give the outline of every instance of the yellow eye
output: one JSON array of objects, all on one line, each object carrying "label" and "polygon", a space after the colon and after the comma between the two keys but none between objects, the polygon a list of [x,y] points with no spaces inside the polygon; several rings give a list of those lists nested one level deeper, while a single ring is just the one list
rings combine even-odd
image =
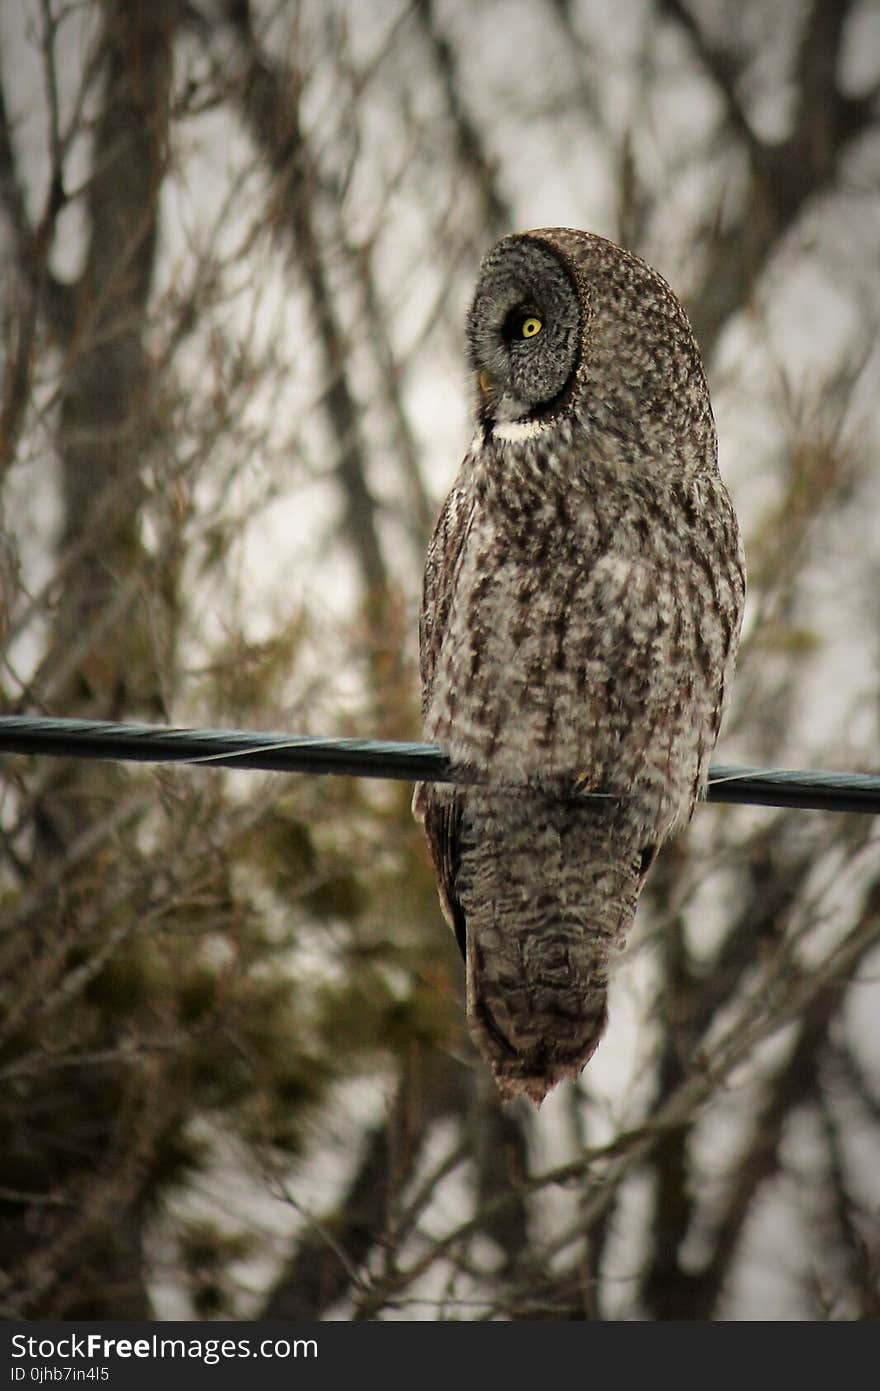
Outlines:
[{"label": "yellow eye", "polygon": [[524,338],[530,338],[536,336],[541,330],[542,326],[542,322],[538,317],[530,316],[523,321],[521,328],[521,333]]}]

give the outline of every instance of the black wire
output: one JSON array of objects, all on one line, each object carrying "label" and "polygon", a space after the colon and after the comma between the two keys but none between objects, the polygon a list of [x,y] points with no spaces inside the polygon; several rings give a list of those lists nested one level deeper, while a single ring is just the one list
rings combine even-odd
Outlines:
[{"label": "black wire", "polygon": [[[447,755],[437,745],[339,738],[326,738],[231,730],[173,728],[69,719],[0,716],[0,752],[160,763],[174,762],[286,772],[300,772],[417,781],[468,782],[466,774],[454,770]],[[710,769],[706,801],[717,803],[734,803],[880,814],[880,775],[781,770],[713,765]]]},{"label": "black wire", "polygon": [[706,796],[707,802],[762,805],[778,807],[880,814],[880,776],[867,774],[748,768],[723,765],[711,765]]},{"label": "black wire", "polygon": [[68,719],[0,716],[0,752],[26,753],[146,762],[208,763],[217,766],[288,772],[324,773],[403,780],[457,781],[448,759],[440,748],[431,745],[370,740],[297,736],[283,733],[179,728]]}]

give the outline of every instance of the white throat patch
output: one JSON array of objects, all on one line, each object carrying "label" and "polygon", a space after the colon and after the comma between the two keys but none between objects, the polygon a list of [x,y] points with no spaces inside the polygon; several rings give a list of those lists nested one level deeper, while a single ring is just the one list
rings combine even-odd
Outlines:
[{"label": "white throat patch", "polygon": [[492,428],[492,435],[496,440],[514,443],[537,438],[550,427],[553,422],[549,420],[527,420],[523,421],[496,422]]}]

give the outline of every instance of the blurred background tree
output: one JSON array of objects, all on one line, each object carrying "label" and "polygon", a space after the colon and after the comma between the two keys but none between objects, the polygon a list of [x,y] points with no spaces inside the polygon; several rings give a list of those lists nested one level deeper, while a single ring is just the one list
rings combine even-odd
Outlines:
[{"label": "blurred background tree", "polygon": [[[880,10],[869,0],[726,4],[721,0],[378,1],[32,0],[0,7],[0,233],[3,249],[0,427],[0,697],[5,711],[417,738],[416,616],[425,540],[468,438],[461,324],[480,255],[505,230],[560,223],[601,231],[646,256],[685,298],[708,363],[726,476],[746,531],[751,594],[734,707],[720,750],[724,761],[876,770],[880,713],[880,425]],[[560,1318],[877,1317],[880,1267],[880,835],[871,817],[708,807],[663,855],[613,987],[610,1032],[579,1084],[560,1087],[539,1113],[499,1107],[463,1030],[462,976],[403,784],[4,758],[0,772],[0,1310],[5,1318],[342,1317]]]}]

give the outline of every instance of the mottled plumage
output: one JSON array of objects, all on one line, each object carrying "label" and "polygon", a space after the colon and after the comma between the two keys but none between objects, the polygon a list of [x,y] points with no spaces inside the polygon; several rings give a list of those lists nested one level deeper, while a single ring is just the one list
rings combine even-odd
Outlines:
[{"label": "mottled plumage", "polygon": [[700,356],[684,312],[664,280],[643,262],[605,239],[572,229],[547,229],[505,238],[484,259],[468,321],[469,358],[476,398],[476,433],[438,521],[427,557],[420,631],[424,734],[481,777],[480,786],[420,785],[413,806],[425,825],[443,905],[466,958],[468,1025],[505,1098],[524,1092],[537,1102],[563,1077],[578,1075],[603,1035],[609,969],[632,921],[645,878],[663,838],[689,817],[703,787],[733,671],[744,597],[744,566],[735,514],[718,472],[714,421]]}]

